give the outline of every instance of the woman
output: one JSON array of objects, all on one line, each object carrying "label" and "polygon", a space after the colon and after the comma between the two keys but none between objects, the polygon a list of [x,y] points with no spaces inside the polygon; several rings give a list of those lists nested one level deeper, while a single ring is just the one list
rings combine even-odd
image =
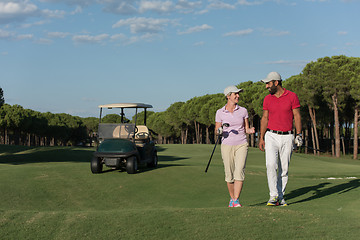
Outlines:
[{"label": "woman", "polygon": [[[216,112],[215,123],[215,130],[218,134],[222,134],[221,152],[224,165],[225,174],[225,178],[230,196],[229,207],[241,207],[239,199],[245,177],[245,167],[248,149],[248,146],[246,134],[256,133],[254,128],[249,128],[248,114],[247,109],[238,105],[239,97],[239,92],[242,92],[242,89],[239,89],[235,86],[228,86],[224,91],[227,100],[227,104]],[[224,123],[228,123],[230,126],[223,126]]]}]

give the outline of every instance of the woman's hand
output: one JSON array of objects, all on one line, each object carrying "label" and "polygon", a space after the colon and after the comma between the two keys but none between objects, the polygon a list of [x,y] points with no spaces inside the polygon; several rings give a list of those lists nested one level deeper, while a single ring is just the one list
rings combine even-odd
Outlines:
[{"label": "woman's hand", "polygon": [[255,133],[255,128],[253,127],[251,128],[247,128],[246,131],[247,134],[251,134]]}]

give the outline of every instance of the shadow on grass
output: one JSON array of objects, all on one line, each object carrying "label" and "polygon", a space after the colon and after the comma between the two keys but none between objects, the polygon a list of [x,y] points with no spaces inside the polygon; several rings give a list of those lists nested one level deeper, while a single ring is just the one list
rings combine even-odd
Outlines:
[{"label": "shadow on grass", "polygon": [[50,162],[90,162],[93,152],[91,149],[82,149],[70,147],[35,147],[31,148],[30,147],[26,148],[19,148],[18,151],[4,151],[1,148],[0,159],[0,164],[11,164],[16,165],[33,163]]},{"label": "shadow on grass", "polygon": [[157,152],[162,152],[166,150],[168,148],[161,146],[163,147],[157,146],[156,147]]},{"label": "shadow on grass", "polygon": [[285,195],[285,199],[291,199],[302,195],[308,192],[314,191],[313,196],[300,200],[290,203],[293,204],[300,203],[309,201],[328,196],[334,194],[342,194],[350,191],[360,187],[360,179],[355,179],[345,183],[322,189],[325,186],[331,183],[323,183],[313,186],[298,189],[293,191],[288,194]]},{"label": "shadow on grass", "polygon": [[[138,165],[138,173],[145,172],[153,171],[157,169],[172,167],[187,166],[184,164],[179,164],[167,163],[165,162],[170,162],[188,159],[189,158],[185,158],[170,156],[159,156],[158,159],[158,164],[156,168],[152,167],[147,167],[146,163]],[[121,169],[117,169],[107,168],[105,165],[102,173],[117,171],[120,172],[126,172],[125,168]]]},{"label": "shadow on grass", "polygon": [[[322,183],[315,185],[301,188],[294,190],[287,194],[285,194],[285,200],[287,200],[288,204],[295,204],[300,203],[306,202],[324,197],[329,196],[336,193],[341,194],[345,193],[360,187],[360,179],[356,179],[350,181],[346,183],[341,184],[326,188],[323,188],[327,186],[325,185],[331,184],[328,182]],[[288,203],[288,200],[290,200],[294,198],[300,197],[311,192],[313,192],[312,196],[293,202]],[[259,203],[252,206],[257,206],[266,204],[268,202],[264,201],[266,202]]]},{"label": "shadow on grass", "polygon": [[[84,148],[84,149],[72,147],[32,147],[20,146],[0,145],[0,164],[9,164],[16,165],[36,163],[61,162],[86,162],[90,163],[93,156],[94,148]],[[187,158],[172,156],[159,156],[159,161],[158,168],[172,167],[181,166],[185,166],[181,164],[177,164],[167,163],[168,162],[173,162],[187,159]],[[141,173],[142,172],[154,170],[154,168],[147,168],[140,166],[139,168]],[[163,147],[157,147],[158,151],[162,152],[167,149]],[[110,172],[115,170],[108,168],[103,170],[106,172]]]}]

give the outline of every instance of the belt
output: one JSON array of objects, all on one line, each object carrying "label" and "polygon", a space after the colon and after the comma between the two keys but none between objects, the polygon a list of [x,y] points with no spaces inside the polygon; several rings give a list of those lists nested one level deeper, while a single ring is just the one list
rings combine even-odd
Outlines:
[{"label": "belt", "polygon": [[286,135],[295,133],[292,131],[285,131],[287,132],[273,130],[269,129],[267,129],[267,131],[281,135]]}]

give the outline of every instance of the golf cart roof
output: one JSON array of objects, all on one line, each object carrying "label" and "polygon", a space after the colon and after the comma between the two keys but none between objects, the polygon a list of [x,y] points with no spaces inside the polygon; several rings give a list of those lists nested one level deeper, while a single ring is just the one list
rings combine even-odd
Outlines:
[{"label": "golf cart roof", "polygon": [[116,104],[111,104],[99,105],[99,108],[146,108],[152,108],[153,106],[148,104],[140,103],[114,103]]}]

